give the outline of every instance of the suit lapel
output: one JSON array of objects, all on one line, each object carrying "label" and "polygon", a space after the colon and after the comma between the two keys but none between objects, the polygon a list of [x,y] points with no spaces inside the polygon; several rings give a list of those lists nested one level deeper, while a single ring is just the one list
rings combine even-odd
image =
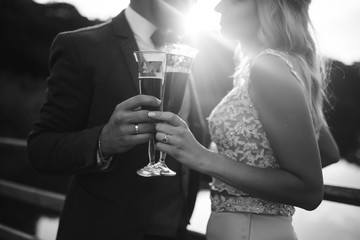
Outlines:
[{"label": "suit lapel", "polygon": [[115,36],[119,38],[120,47],[123,55],[126,62],[127,68],[129,70],[132,81],[137,92],[139,93],[138,73],[137,69],[138,69],[133,53],[134,51],[138,51],[138,47],[135,40],[133,33],[126,19],[125,15],[125,11],[123,11],[112,20],[112,25]]}]

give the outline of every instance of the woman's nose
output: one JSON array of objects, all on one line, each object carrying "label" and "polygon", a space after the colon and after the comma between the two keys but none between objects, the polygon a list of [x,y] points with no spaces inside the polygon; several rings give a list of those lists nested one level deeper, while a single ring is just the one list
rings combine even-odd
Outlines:
[{"label": "woman's nose", "polygon": [[219,13],[222,13],[224,9],[225,1],[227,0],[222,0],[216,5],[214,10]]}]

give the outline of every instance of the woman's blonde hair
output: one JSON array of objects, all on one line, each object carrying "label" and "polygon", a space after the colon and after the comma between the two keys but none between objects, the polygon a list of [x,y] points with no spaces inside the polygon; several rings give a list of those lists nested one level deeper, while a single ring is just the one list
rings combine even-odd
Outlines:
[{"label": "woman's blonde hair", "polygon": [[318,132],[322,124],[326,123],[323,112],[323,102],[326,98],[325,90],[327,75],[327,70],[326,61],[320,57],[314,38],[314,33],[309,14],[309,0],[255,0],[257,8],[260,23],[259,40],[266,42],[266,46],[281,51],[286,52],[292,56],[298,61],[304,76],[302,79],[307,89],[308,99],[312,99],[309,103],[313,121],[316,132]]}]

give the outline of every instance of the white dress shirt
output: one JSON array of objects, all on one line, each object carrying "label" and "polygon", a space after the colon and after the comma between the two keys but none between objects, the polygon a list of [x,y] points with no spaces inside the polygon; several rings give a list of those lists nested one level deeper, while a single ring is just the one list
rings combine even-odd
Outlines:
[{"label": "white dress shirt", "polygon": [[156,50],[156,49],[151,39],[152,34],[157,30],[157,27],[131,8],[129,5],[125,10],[125,16],[130,26],[130,27],[134,34],[135,39],[137,43],[139,50],[143,51],[144,50]]}]

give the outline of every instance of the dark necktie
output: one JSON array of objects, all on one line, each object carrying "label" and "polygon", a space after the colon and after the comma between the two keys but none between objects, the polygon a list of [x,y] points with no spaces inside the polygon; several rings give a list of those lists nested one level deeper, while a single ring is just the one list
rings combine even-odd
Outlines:
[{"label": "dark necktie", "polygon": [[158,29],[151,35],[151,39],[155,46],[156,48],[161,47],[169,43],[177,43],[181,40],[180,39],[174,32],[170,32],[166,33],[165,32]]}]

